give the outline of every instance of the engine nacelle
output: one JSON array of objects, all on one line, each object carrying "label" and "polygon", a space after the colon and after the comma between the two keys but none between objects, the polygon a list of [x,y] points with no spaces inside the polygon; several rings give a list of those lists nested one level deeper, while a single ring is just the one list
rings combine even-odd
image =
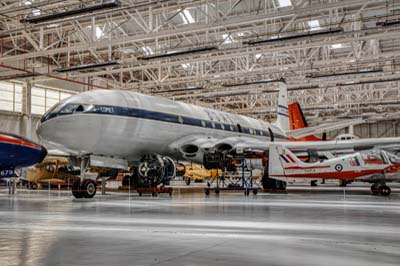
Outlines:
[{"label": "engine nacelle", "polygon": [[201,163],[203,162],[203,156],[205,152],[212,148],[214,144],[217,140],[212,137],[200,135],[190,135],[170,144],[169,147],[172,151],[179,153],[184,159],[192,162]]},{"label": "engine nacelle", "polygon": [[225,169],[229,171],[233,170],[237,169],[236,168],[232,162],[232,158],[227,157],[225,153],[216,151],[212,153],[205,153],[203,157],[203,164],[205,168],[209,170],[214,169]]}]

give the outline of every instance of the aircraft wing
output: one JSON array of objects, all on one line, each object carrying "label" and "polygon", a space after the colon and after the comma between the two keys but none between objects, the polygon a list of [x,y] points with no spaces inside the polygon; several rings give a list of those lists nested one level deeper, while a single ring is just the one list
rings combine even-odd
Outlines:
[{"label": "aircraft wing", "polygon": [[341,140],[317,141],[276,141],[272,142],[267,138],[264,140],[259,138],[238,136],[219,139],[212,136],[196,135],[191,135],[174,142],[169,146],[172,152],[180,154],[183,159],[199,163],[203,163],[204,156],[208,154],[212,154],[220,152],[227,154],[241,154],[244,152],[267,152],[272,144],[284,146],[293,152],[299,155],[307,154],[311,150],[318,152],[329,152],[333,154],[346,154],[378,147],[394,147],[390,150],[400,150],[400,137],[394,138],[377,138],[363,139]]},{"label": "aircraft wing", "polygon": [[[376,138],[362,139],[342,140],[320,141],[302,141],[290,142],[292,141],[284,142],[273,142],[278,145],[283,145],[289,149],[294,152],[306,152],[310,150],[321,151],[329,151],[335,153],[346,153],[370,149],[377,147],[389,147],[400,148],[400,137],[394,138]],[[232,148],[242,150],[248,149],[252,150],[261,150],[265,151],[269,150],[269,146],[270,146],[272,142],[266,141],[265,142],[241,143],[236,143]]]},{"label": "aircraft wing", "polygon": [[364,122],[366,122],[361,118],[356,118],[358,119],[353,119],[341,121],[333,123],[328,123],[317,125],[319,126],[308,127],[297,129],[285,132],[285,135],[288,137],[294,138],[296,139],[308,136],[322,133],[339,129],[353,125],[360,124]]}]

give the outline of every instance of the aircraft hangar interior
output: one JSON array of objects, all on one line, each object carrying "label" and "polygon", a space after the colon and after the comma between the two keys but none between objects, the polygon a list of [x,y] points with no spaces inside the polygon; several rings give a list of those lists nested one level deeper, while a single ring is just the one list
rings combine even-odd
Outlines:
[{"label": "aircraft hangar interior", "polygon": [[400,0],[10,0],[1,0],[0,8],[0,266],[19,265],[231,265],[297,265],[400,265]]}]

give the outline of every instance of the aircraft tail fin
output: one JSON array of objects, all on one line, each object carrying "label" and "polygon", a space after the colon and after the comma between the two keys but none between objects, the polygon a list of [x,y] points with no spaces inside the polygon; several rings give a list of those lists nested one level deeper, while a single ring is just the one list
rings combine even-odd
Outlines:
[{"label": "aircraft tail fin", "polygon": [[293,130],[308,127],[308,124],[300,105],[298,102],[293,102],[288,105],[288,111],[290,126],[290,130]]},{"label": "aircraft tail fin", "polygon": [[289,126],[288,105],[288,95],[286,82],[282,78],[279,84],[278,107],[277,108],[277,118],[276,123],[279,128],[284,131],[288,131],[289,130]]},{"label": "aircraft tail fin", "polygon": [[304,164],[299,158],[288,149],[284,146],[280,145],[271,144],[269,148],[269,177],[276,179],[284,180],[286,177],[285,169],[291,167],[295,167]]},{"label": "aircraft tail fin", "polygon": [[[294,102],[288,105],[288,114],[289,118],[290,130],[293,130],[307,128],[308,124],[304,114],[299,103],[298,102]],[[314,135],[310,135],[299,139],[296,140],[298,141],[321,141],[322,139]]]}]

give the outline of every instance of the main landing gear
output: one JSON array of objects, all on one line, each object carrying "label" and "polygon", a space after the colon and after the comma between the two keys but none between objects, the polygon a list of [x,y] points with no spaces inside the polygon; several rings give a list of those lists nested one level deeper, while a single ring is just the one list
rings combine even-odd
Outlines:
[{"label": "main landing gear", "polygon": [[376,183],[371,186],[371,190],[372,194],[377,195],[385,196],[389,196],[391,193],[391,189],[385,184],[380,184]]},{"label": "main landing gear", "polygon": [[264,174],[262,179],[262,183],[264,190],[282,191],[286,191],[286,184],[288,184],[284,181],[279,180],[275,179],[269,178],[268,173],[269,170],[267,165],[267,167],[265,167]]}]

